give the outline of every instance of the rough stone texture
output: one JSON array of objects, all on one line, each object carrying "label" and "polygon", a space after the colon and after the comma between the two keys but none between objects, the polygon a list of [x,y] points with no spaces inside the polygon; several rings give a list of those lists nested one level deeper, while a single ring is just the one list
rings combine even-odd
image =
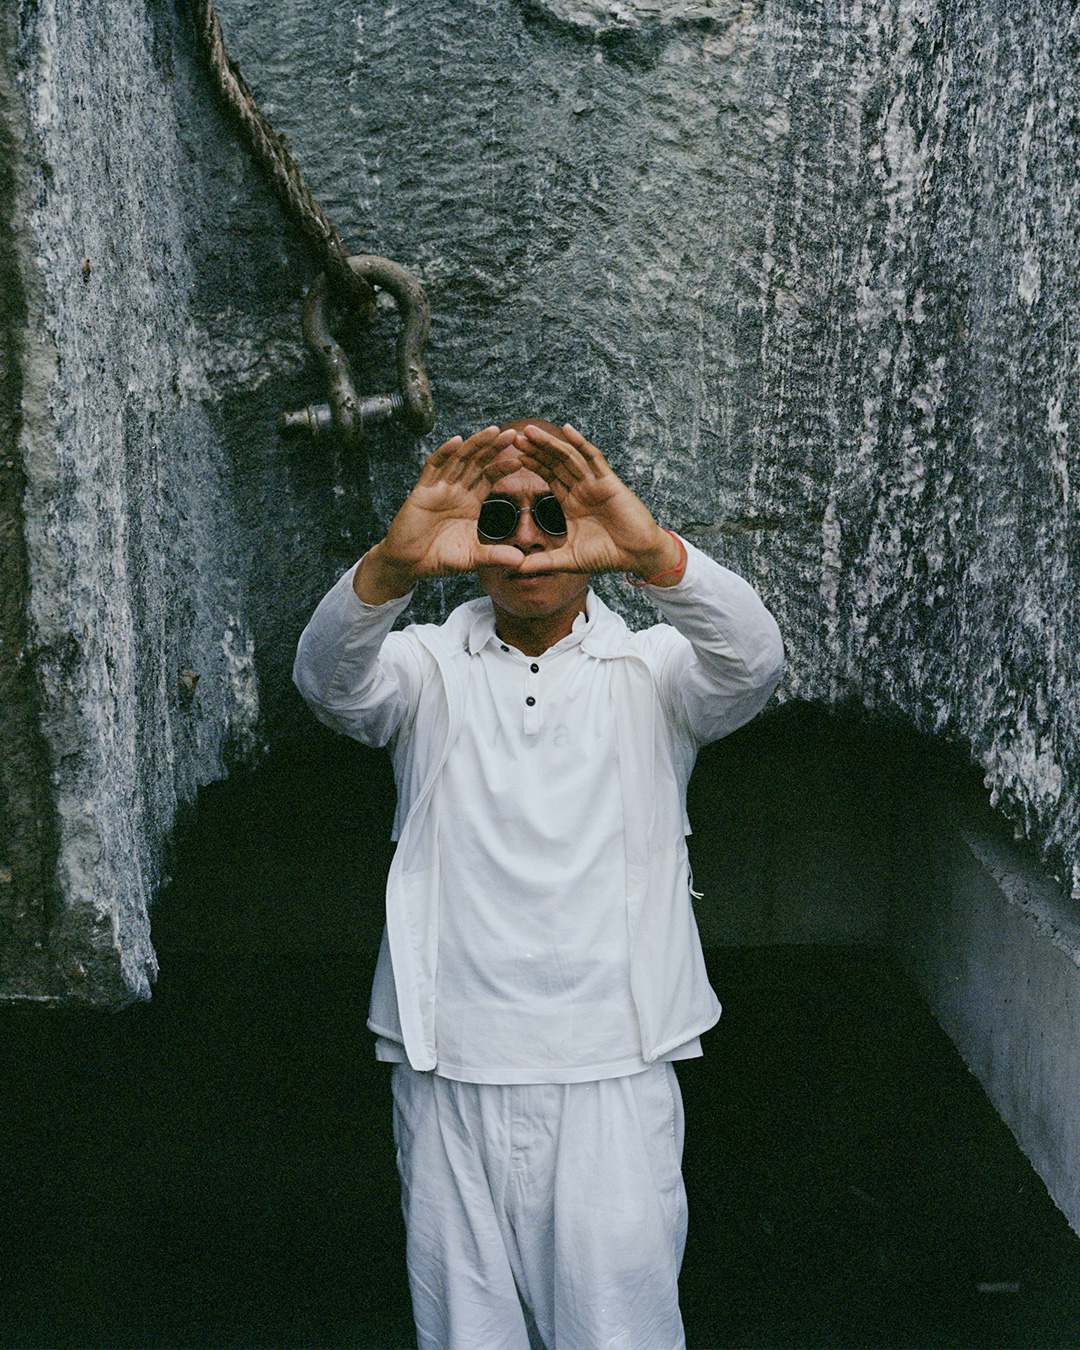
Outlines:
[{"label": "rough stone texture", "polygon": [[[10,72],[0,61],[0,746],[0,979],[8,989],[33,989],[40,976],[42,942],[47,930],[46,902],[52,823],[44,780],[45,747],[37,724],[32,673],[25,658],[28,587],[27,558],[23,535],[22,500],[26,485],[20,457],[17,453],[27,308],[20,270],[20,217],[24,206],[15,165],[25,154],[26,122]],[[10,48],[14,29],[7,15],[0,15],[0,47]]]},{"label": "rough stone texture", "polygon": [[[780,616],[791,660],[782,696],[861,705],[967,747],[991,789],[1070,889],[1077,883],[1078,804],[1075,462],[1077,341],[1078,127],[1068,84],[1080,36],[1071,4],[975,7],[947,2],[679,4],[492,0],[476,6],[297,3],[285,15],[263,5],[227,0],[221,10],[234,55],[345,237],[417,270],[433,303],[432,367],[441,436],[524,411],[578,421],[663,516],[754,579]],[[324,538],[332,516],[343,555],[378,531],[407,485],[417,459],[383,437],[372,447],[373,520],[349,483],[304,504]]]},{"label": "rough stone texture", "polygon": [[[20,30],[9,60],[19,79],[28,148],[5,149],[24,208],[14,249],[24,299],[5,311],[21,408],[15,472],[24,474],[25,565],[29,638],[23,678],[38,712],[19,714],[28,765],[4,820],[31,819],[29,794],[47,784],[38,856],[72,934],[90,915],[121,948],[124,987],[146,987],[146,905],[177,803],[257,746],[311,733],[287,679],[296,635],[320,592],[381,531],[427,451],[448,435],[525,412],[578,422],[659,514],[755,581],[779,616],[790,654],[782,698],[862,707],[961,746],[1067,890],[1080,883],[1076,565],[1078,133],[1070,80],[1078,58],[1078,18],[1067,0],[974,7],[957,0],[752,0],[697,4],[647,0],[487,0],[474,4],[226,0],[219,8],[231,53],[345,240],[414,270],[433,304],[429,362],[439,419],[424,447],[388,427],[372,435],[365,465],[275,435],[277,413],[321,396],[300,340],[299,303],[313,265],[225,123],[194,60],[187,16],[156,0],[146,10],[115,0],[83,13],[65,0],[17,7]],[[394,321],[384,317],[357,345],[364,392],[390,386]],[[460,583],[427,589],[415,611],[433,618],[467,592]],[[603,589],[633,619],[648,617],[645,601],[614,581]]]},{"label": "rough stone texture", "polygon": [[192,798],[197,783],[221,773],[228,754],[250,752],[257,712],[250,631],[243,615],[241,578],[231,543],[231,489],[225,460],[191,386],[205,384],[189,311],[193,276],[181,218],[183,195],[169,77],[170,56],[139,7],[117,2],[81,7],[51,2],[4,11],[5,208],[5,304],[4,473],[21,488],[21,504],[6,490],[4,570],[22,590],[21,613],[6,604],[3,653],[5,720],[0,889],[5,924],[4,997],[118,1002],[147,992],[156,967],[146,912],[178,801]]}]

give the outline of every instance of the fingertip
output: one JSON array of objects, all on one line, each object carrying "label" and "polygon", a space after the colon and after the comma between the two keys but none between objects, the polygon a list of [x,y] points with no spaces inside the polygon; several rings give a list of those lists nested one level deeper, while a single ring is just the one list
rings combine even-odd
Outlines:
[{"label": "fingertip", "polygon": [[568,550],[560,548],[524,555],[520,570],[523,575],[542,575],[560,572],[579,571],[572,563],[572,558]]},{"label": "fingertip", "polygon": [[486,545],[479,565],[485,565],[507,567],[517,567],[524,561],[525,555],[521,550],[509,545]]},{"label": "fingertip", "polygon": [[437,463],[455,452],[463,443],[460,434],[444,442],[435,449],[428,457],[427,463]]}]

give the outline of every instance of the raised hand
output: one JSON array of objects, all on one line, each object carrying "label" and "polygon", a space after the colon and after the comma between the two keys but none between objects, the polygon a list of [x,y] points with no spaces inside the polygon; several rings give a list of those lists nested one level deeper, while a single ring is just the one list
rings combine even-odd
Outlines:
[{"label": "raised hand", "polygon": [[514,441],[516,433],[491,426],[463,440],[459,435],[440,446],[426,461],[419,479],[390,525],[385,537],[366,554],[354,576],[353,587],[359,598],[372,605],[407,594],[421,579],[471,572],[484,565],[515,566],[524,559],[521,550],[507,544],[486,544],[477,537],[476,524],[480,506],[490,489],[490,476],[507,470],[492,470],[493,461]]},{"label": "raised hand", "polygon": [[515,443],[523,464],[544,478],[561,503],[568,524],[565,543],[556,548],[528,555],[520,566],[521,573],[569,571],[593,574],[609,571],[627,571],[645,579],[662,576],[667,585],[675,583],[681,573],[683,549],[671,535],[661,529],[645,505],[616,475],[599,450],[570,425],[565,425],[559,438],[532,424],[517,434]]}]

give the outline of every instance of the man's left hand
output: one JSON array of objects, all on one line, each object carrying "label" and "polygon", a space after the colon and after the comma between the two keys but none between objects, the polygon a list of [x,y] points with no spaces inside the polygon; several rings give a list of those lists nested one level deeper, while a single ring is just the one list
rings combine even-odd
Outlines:
[{"label": "man's left hand", "polygon": [[561,571],[595,574],[611,571],[629,572],[646,581],[656,577],[658,586],[674,585],[682,576],[684,552],[678,541],[658,524],[642,501],[618,478],[599,450],[568,423],[559,438],[532,424],[517,434],[516,446],[524,465],[545,479],[562,506],[567,521],[567,540],[559,547],[527,555],[520,567],[521,574]]}]

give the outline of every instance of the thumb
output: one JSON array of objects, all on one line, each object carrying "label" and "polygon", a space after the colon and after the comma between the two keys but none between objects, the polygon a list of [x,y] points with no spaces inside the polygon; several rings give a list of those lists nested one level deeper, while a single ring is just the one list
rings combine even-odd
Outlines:
[{"label": "thumb", "polygon": [[494,544],[488,545],[477,543],[475,550],[476,566],[492,566],[517,567],[524,561],[525,555],[521,549],[505,544]]}]

